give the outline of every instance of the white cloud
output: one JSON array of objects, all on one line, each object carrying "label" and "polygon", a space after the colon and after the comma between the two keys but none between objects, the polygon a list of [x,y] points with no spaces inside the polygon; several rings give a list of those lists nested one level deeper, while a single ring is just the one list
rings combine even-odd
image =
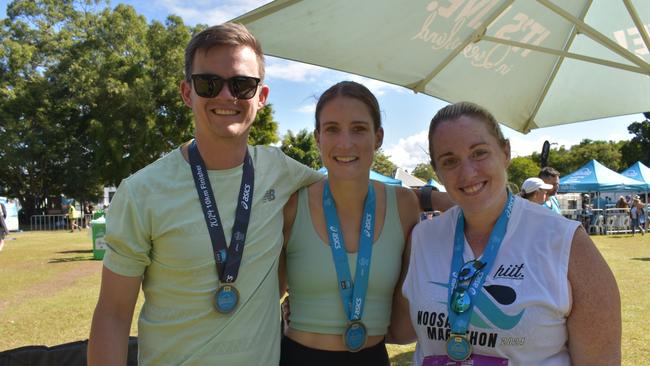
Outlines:
[{"label": "white cloud", "polygon": [[311,114],[313,114],[315,111],[316,107],[316,103],[312,103],[310,104],[304,105],[297,109],[296,111],[300,113]]},{"label": "white cloud", "polygon": [[390,146],[385,149],[385,153],[390,156],[391,161],[398,166],[405,169],[410,172],[419,164],[429,162],[430,160],[428,153],[428,131],[424,130],[414,135],[409,136],[405,138],[400,138],[397,144]]},{"label": "white cloud", "polygon": [[406,90],[403,87],[364,77],[318,66],[268,56],[266,59],[266,74],[268,79],[279,79],[297,82],[311,83],[315,85],[319,85],[324,90],[337,83],[345,80],[354,81],[362,84],[377,96],[385,95],[387,91],[402,92]]},{"label": "white cloud", "polygon": [[267,57],[266,68],[266,79],[279,79],[297,82],[313,82],[318,81],[320,75],[327,71],[327,69],[312,65],[275,58],[271,57]]},{"label": "white cloud", "polygon": [[193,25],[198,23],[212,25],[223,23],[269,2],[269,0],[226,0],[216,3],[212,0],[196,0],[192,1],[180,0],[162,0],[160,4],[172,14],[180,16],[185,22]]}]

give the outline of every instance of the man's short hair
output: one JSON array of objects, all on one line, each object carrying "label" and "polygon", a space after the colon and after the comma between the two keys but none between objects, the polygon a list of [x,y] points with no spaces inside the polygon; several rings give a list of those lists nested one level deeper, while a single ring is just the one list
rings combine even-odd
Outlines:
[{"label": "man's short hair", "polygon": [[264,57],[260,43],[255,38],[246,27],[240,24],[227,22],[219,25],[209,27],[199,33],[194,35],[185,49],[185,81],[191,82],[192,69],[194,57],[197,52],[201,50],[205,52],[214,47],[221,46],[242,46],[249,47],[255,52],[258,64],[259,72],[259,78],[263,80],[265,75],[264,62]]},{"label": "man's short hair", "polygon": [[546,179],[554,177],[559,177],[560,173],[555,169],[551,167],[543,167],[539,173],[538,177],[542,179]]}]

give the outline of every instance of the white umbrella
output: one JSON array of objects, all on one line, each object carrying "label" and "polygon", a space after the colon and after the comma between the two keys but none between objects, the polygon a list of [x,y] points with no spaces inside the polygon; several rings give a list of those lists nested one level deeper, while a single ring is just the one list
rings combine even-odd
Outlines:
[{"label": "white umbrella", "polygon": [[574,0],[553,2],[549,0],[420,0],[398,1],[376,0],[277,0],[234,20],[246,25],[261,42],[266,54],[348,72],[398,85],[451,102],[467,100],[486,106],[500,122],[518,131],[527,132],[531,129],[612,116],[650,111],[650,38],[647,31],[650,23],[650,0]]}]

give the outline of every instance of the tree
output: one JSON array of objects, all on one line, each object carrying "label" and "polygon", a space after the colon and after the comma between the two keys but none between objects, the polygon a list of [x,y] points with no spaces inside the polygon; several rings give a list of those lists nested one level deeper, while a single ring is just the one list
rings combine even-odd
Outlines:
[{"label": "tree", "polygon": [[0,25],[0,119],[3,123],[0,129],[0,179],[7,194],[20,199],[28,216],[44,209],[46,199],[62,193],[77,200],[96,199],[101,193],[101,187],[106,184],[117,184],[125,177],[148,164],[190,137],[192,130],[191,114],[178,95],[178,85],[183,76],[184,50],[193,30],[183,24],[181,18],[170,16],[164,24],[157,22],[149,24],[129,6],[119,5],[113,9],[104,8],[97,12],[87,10],[100,2],[95,0],[39,1],[15,0],[7,6],[7,17]]},{"label": "tree", "polygon": [[[583,139],[578,145],[574,145],[567,151],[563,146],[559,149],[552,149],[549,154],[549,158],[548,165],[555,168],[563,175],[571,173],[589,161],[593,159],[597,160],[612,170],[618,171],[625,167],[622,161],[621,149],[625,145],[624,141],[615,142],[611,141],[594,141],[587,139]],[[531,157],[537,165],[540,161],[540,155],[534,152]]]},{"label": "tree", "polygon": [[375,152],[373,163],[371,167],[372,170],[385,176],[392,177],[394,176],[396,169],[397,171],[397,166],[389,160],[390,156],[388,156],[384,153],[382,149],[380,149]]},{"label": "tree", "polygon": [[516,157],[511,159],[511,162],[508,168],[508,177],[510,182],[514,184],[519,188],[525,179],[532,177],[537,177],[540,170],[540,166],[529,157]]},{"label": "tree", "polygon": [[58,75],[51,73],[74,39],[83,35],[80,29],[72,25],[84,23],[93,16],[75,11],[72,2],[15,1],[7,6],[8,18],[3,20],[0,29],[0,119],[3,123],[0,133],[0,167],[0,181],[4,181],[6,194],[20,199],[28,216],[35,213],[36,208],[44,209],[44,203],[47,197],[60,194],[65,184],[77,171],[63,171],[76,161],[80,161],[83,150],[77,155],[78,147],[75,140],[69,136],[74,130],[68,110],[68,104],[62,89],[53,87]]},{"label": "tree", "polygon": [[269,145],[278,142],[279,138],[277,133],[278,127],[278,123],[273,120],[273,112],[271,104],[267,104],[263,108],[259,110],[250,130],[250,133],[248,139],[248,143],[252,145]]},{"label": "tree", "polygon": [[78,121],[78,136],[93,153],[92,165],[101,172],[99,179],[105,184],[117,184],[125,177],[142,168],[190,137],[192,130],[192,121],[189,109],[183,104],[178,95],[178,85],[183,76],[183,45],[188,42],[192,30],[184,26],[178,17],[169,17],[166,28],[156,21],[147,27],[145,18],[135,13],[132,7],[120,4],[112,11],[106,9],[100,13],[96,24],[87,30],[85,40],[75,43],[70,53],[69,69],[77,70],[82,77],[65,78],[64,87],[74,91],[73,107],[83,110],[75,116]]},{"label": "tree", "polygon": [[305,129],[301,129],[295,136],[292,131],[289,130],[282,140],[281,149],[285,154],[300,162],[305,165],[314,169],[320,169],[322,165],[320,158],[320,154],[313,133]]},{"label": "tree", "polygon": [[638,161],[640,161],[647,166],[650,166],[650,120],[647,119],[640,122],[635,122],[628,126],[628,131],[636,136],[630,141],[625,143],[621,148],[623,167],[628,167]]},{"label": "tree", "polygon": [[427,182],[431,179],[438,181],[437,177],[430,163],[420,163],[415,167],[411,173],[411,175],[412,175],[426,182]]}]

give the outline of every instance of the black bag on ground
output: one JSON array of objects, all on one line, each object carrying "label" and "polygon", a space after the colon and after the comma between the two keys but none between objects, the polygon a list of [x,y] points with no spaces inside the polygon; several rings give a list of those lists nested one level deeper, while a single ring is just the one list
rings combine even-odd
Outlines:
[{"label": "black bag on ground", "polygon": [[[0,352],[0,366],[78,366],[85,366],[87,363],[87,340],[83,341],[78,341],[49,347],[45,346],[26,346]],[[137,366],[137,356],[138,350],[137,337],[129,337],[127,366]]]}]

